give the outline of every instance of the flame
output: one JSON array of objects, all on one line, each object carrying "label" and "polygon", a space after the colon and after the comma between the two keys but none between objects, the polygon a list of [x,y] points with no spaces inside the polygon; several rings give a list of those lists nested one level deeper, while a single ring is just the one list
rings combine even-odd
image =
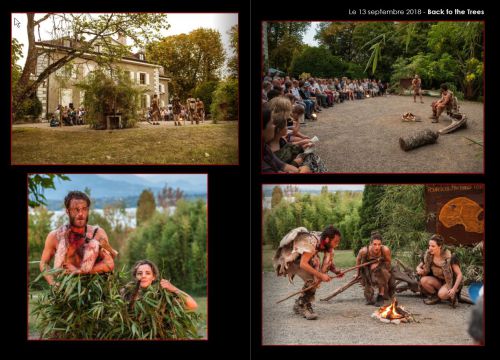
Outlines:
[{"label": "flame", "polygon": [[397,302],[396,298],[394,298],[391,304],[386,306],[381,307],[378,311],[380,315],[380,317],[391,320],[404,318],[404,315],[401,314],[397,312],[398,305]]}]

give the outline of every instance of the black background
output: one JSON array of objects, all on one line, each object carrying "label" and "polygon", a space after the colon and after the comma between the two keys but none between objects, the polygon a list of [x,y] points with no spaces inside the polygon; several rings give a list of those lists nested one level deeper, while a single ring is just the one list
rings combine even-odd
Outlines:
[{"label": "black background", "polygon": [[[418,356],[431,351],[436,356],[472,356],[491,354],[499,346],[493,333],[497,316],[498,271],[493,263],[498,249],[495,221],[498,217],[498,178],[495,173],[498,162],[494,156],[499,146],[495,143],[498,111],[494,111],[497,97],[499,73],[498,68],[498,17],[491,6],[481,5],[478,1],[465,5],[432,2],[430,8],[468,8],[485,9],[485,17],[468,17],[463,19],[486,19],[486,54],[485,175],[402,175],[393,174],[362,175],[342,174],[316,175],[260,175],[260,158],[261,20],[356,20],[451,20],[445,17],[349,17],[347,8],[426,8],[425,2],[391,3],[372,2],[369,6],[360,3],[314,2],[293,3],[282,1],[269,2],[231,1],[166,1],[114,2],[94,1],[75,2],[46,0],[31,3],[11,2],[3,13],[3,103],[2,180],[2,195],[8,199],[3,214],[2,260],[6,260],[2,280],[2,340],[15,354],[40,357],[73,357],[90,356],[94,358],[140,356],[146,358],[161,356],[182,356],[186,358],[227,357],[243,358],[341,356],[362,352],[371,357],[380,356],[381,352],[389,351],[391,356]],[[486,183],[485,219],[487,288],[486,293],[486,347],[419,347],[411,350],[406,347],[377,347],[321,346],[307,347],[261,346],[261,187],[261,183],[343,183]],[[240,74],[239,166],[10,166],[10,84],[7,77],[10,64],[10,26],[11,12],[38,12],[133,11],[176,12],[239,12]],[[209,305],[208,341],[105,342],[91,341],[27,341],[27,295],[26,290],[27,232],[26,173],[208,173]],[[303,326],[314,326],[314,322],[306,322]],[[332,323],[332,337],[335,331]]]}]

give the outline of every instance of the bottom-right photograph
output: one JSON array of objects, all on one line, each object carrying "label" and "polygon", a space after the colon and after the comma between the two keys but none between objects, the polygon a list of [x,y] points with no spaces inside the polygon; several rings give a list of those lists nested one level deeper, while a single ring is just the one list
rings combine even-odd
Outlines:
[{"label": "bottom-right photograph", "polygon": [[262,186],[262,345],[484,345],[484,213],[485,185],[475,184],[267,184]]}]

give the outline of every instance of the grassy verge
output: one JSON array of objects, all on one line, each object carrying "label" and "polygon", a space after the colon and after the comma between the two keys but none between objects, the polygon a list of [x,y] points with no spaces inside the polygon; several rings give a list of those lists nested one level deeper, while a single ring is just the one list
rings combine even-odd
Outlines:
[{"label": "grassy verge", "polygon": [[[346,268],[354,266],[356,261],[355,257],[352,250],[335,250],[334,262],[336,267],[339,268]],[[270,272],[274,271],[272,264],[272,260],[276,250],[269,245],[264,245],[263,247],[262,254],[263,258],[262,259],[263,271]]]},{"label": "grassy verge", "polygon": [[12,164],[208,164],[238,164],[238,125],[236,121],[196,126],[176,127],[147,127],[109,131],[105,130],[94,130],[81,127],[77,129],[65,128],[61,129],[43,128],[15,127],[12,131]]}]

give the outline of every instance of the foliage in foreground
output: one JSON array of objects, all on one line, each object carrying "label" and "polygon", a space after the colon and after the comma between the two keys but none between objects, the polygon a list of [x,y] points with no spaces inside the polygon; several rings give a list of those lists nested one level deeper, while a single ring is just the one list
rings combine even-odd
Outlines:
[{"label": "foliage in foreground", "polygon": [[161,288],[157,282],[144,291],[139,289],[139,297],[132,305],[121,296],[120,291],[123,287],[125,275],[122,271],[103,275],[60,275],[59,279],[60,285],[42,292],[34,302],[31,314],[36,318],[36,331],[40,333],[40,338],[73,339],[174,339],[199,338],[197,331],[201,318],[200,314],[186,311],[183,306],[183,299]]}]

